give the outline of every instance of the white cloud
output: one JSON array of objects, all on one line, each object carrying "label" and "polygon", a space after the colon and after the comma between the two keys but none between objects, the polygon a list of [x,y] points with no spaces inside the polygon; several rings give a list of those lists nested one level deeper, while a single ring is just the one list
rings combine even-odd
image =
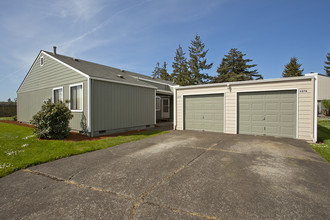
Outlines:
[{"label": "white cloud", "polygon": [[94,17],[103,9],[104,1],[100,0],[59,0],[54,2],[51,8],[52,8],[52,14],[58,17],[68,19],[72,19],[76,22],[81,21],[87,21],[93,18]]}]

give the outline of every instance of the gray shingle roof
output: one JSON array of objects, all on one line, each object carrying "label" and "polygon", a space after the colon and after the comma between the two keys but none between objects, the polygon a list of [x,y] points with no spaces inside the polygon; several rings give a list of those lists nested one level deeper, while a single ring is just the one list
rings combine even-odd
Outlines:
[{"label": "gray shingle roof", "polygon": [[107,80],[118,81],[118,82],[134,84],[142,86],[155,87],[154,83],[149,84],[147,80],[151,80],[156,83],[159,82],[160,84],[175,85],[172,82],[160,79],[154,79],[151,77],[136,73],[111,67],[82,60],[58,54],[54,55],[53,53],[46,51],[42,51],[53,57],[80,71],[86,74],[92,78],[97,78]]}]

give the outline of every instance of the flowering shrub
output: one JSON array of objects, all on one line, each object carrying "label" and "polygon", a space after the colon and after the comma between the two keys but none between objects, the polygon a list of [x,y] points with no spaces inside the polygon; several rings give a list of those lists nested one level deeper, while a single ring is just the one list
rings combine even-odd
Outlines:
[{"label": "flowering shrub", "polygon": [[73,116],[67,106],[63,102],[53,103],[49,100],[46,100],[42,106],[40,111],[35,115],[34,115],[32,121],[31,119],[31,124],[35,125],[34,133],[41,139],[63,139],[70,135],[69,121]]}]

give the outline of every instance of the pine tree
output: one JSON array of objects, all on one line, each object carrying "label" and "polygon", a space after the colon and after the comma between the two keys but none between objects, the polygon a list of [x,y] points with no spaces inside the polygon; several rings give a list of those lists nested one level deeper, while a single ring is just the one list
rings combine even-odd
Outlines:
[{"label": "pine tree", "polygon": [[229,52],[228,55],[225,55],[221,63],[217,69],[218,76],[217,74],[217,76],[213,78],[212,82],[216,82],[219,83],[224,82],[241,81],[259,79],[263,79],[263,77],[259,74],[258,74],[257,70],[249,70],[249,69],[257,66],[257,64],[252,64],[250,65],[246,63],[253,61],[250,59],[246,59],[242,58],[247,54],[244,54],[236,48],[232,48]]},{"label": "pine tree", "polygon": [[207,64],[205,57],[209,49],[205,50],[204,51],[205,45],[201,40],[200,37],[197,33],[195,39],[191,41],[191,46],[189,46],[189,56],[190,58],[188,62],[192,78],[193,78],[194,82],[194,84],[201,84],[208,83],[210,78],[207,73],[202,73],[203,70],[207,70],[212,68],[213,63]]},{"label": "pine tree", "polygon": [[291,77],[302,76],[302,71],[303,73],[304,69],[300,70],[300,68],[302,65],[303,64],[298,64],[298,59],[296,57],[292,57],[287,65],[285,65],[285,68],[283,72],[282,73],[282,77]]},{"label": "pine tree", "polygon": [[171,75],[172,78],[175,84],[182,86],[188,85],[192,85],[193,84],[193,80],[190,75],[190,73],[188,69],[188,63],[182,48],[180,44],[179,46],[176,50],[176,54],[174,58],[174,62],[172,64],[173,72]]},{"label": "pine tree", "polygon": [[325,61],[324,70],[326,71],[326,75],[329,76],[330,76],[330,53],[327,53],[327,61]]},{"label": "pine tree", "polygon": [[160,78],[161,70],[160,66],[158,65],[160,65],[158,61],[153,72],[151,73],[153,73],[152,76],[154,79]]},{"label": "pine tree", "polygon": [[171,77],[167,71],[167,63],[165,62],[164,61],[163,66],[164,67],[160,68],[160,75],[159,75],[161,79],[170,81],[171,79]]}]

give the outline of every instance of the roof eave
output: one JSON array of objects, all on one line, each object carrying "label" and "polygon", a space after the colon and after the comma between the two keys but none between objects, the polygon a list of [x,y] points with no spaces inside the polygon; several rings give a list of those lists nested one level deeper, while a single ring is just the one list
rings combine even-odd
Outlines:
[{"label": "roof eave", "polygon": [[205,87],[205,88],[209,87],[224,86],[236,85],[253,84],[265,83],[280,82],[290,81],[301,80],[305,80],[314,78],[314,76],[301,76],[299,77],[278,78],[274,79],[257,80],[239,81],[232,82],[216,83],[209,84],[197,85],[184,86],[176,87],[176,90],[186,89],[195,88]]}]

